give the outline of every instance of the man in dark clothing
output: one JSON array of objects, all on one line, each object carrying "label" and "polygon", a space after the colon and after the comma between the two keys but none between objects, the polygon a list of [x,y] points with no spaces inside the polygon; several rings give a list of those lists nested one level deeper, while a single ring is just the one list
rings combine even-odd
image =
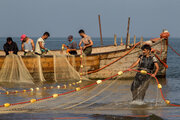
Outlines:
[{"label": "man in dark clothing", "polygon": [[71,54],[72,55],[77,55],[77,50],[76,52],[77,48],[77,44],[76,41],[73,40],[73,36],[71,35],[68,36],[69,45],[67,46],[65,45],[63,46],[67,48],[67,53]]},{"label": "man in dark clothing", "polygon": [[7,38],[7,42],[5,43],[3,47],[6,54],[6,55],[13,54],[17,54],[18,50],[19,52],[17,45],[12,39],[13,38],[9,37]]},{"label": "man in dark clothing", "polygon": [[[130,68],[131,69],[133,68],[139,64],[138,69],[139,71],[144,70],[147,72],[152,74],[152,77],[155,77],[156,76],[159,69],[159,64],[158,66],[157,59],[152,55],[151,54],[151,49],[150,45],[145,45],[143,46],[142,47],[143,55],[140,55],[138,59]],[[131,90],[133,98],[133,100],[142,100],[140,101],[144,100],[145,94],[147,89],[149,85],[150,80],[150,76],[147,74],[143,74],[138,72],[136,75],[134,80],[131,86]],[[154,65],[156,69],[155,70],[154,72]]]}]

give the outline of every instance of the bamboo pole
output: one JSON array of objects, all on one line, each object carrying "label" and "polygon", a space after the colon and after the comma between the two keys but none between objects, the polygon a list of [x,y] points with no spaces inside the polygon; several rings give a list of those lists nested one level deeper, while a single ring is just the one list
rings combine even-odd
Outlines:
[{"label": "bamboo pole", "polygon": [[99,23],[100,36],[101,40],[101,47],[103,44],[102,35],[101,22],[100,15],[98,15]]},{"label": "bamboo pole", "polygon": [[126,47],[125,47],[127,50],[128,42],[129,31],[130,23],[130,17],[128,17],[128,23],[127,30],[126,43]]},{"label": "bamboo pole", "polygon": [[136,35],[134,35],[134,46],[136,43]]},{"label": "bamboo pole", "polygon": [[121,44],[119,45],[124,45],[123,41],[123,37],[121,37]]},{"label": "bamboo pole", "polygon": [[118,35],[114,34],[114,46],[117,46],[117,36]]}]

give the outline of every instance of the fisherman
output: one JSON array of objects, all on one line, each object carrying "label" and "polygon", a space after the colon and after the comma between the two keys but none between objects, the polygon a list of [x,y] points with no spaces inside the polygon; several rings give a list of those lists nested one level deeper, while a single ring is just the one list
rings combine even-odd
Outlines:
[{"label": "fisherman", "polygon": [[28,55],[27,54],[31,55],[35,49],[34,42],[33,40],[28,37],[24,34],[22,35],[20,40],[22,41],[22,45],[21,45],[23,52],[24,50],[24,55]]},{"label": "fisherman", "polygon": [[39,38],[36,43],[35,54],[40,55],[44,54],[42,53],[47,53],[49,51],[46,47],[45,49],[45,41],[49,36],[50,38],[50,34],[47,32],[45,32],[42,37]]},{"label": "fisherman", "polygon": [[[82,38],[80,41],[79,46],[82,51],[83,49],[83,53],[86,55],[90,55],[92,51],[93,41],[92,42],[91,37],[85,34],[84,30],[80,29],[82,30],[79,30],[79,34]],[[84,46],[82,48],[81,45],[83,42]]]},{"label": "fisherman", "polygon": [[17,45],[16,42],[14,42],[10,36],[9,38],[8,36],[7,41],[4,45],[3,47],[6,54],[6,55],[13,54],[17,54],[17,53],[19,50]]},{"label": "fisherman", "polygon": [[76,41],[73,40],[73,36],[71,35],[68,36],[69,45],[67,47],[64,43],[63,46],[67,48],[67,53],[71,54],[72,55],[77,55],[77,50],[76,52],[77,48],[77,44]]},{"label": "fisherman", "polygon": [[163,39],[167,40],[170,35],[170,34],[167,29],[163,29],[161,35],[160,33],[160,38],[155,38],[150,41],[152,42],[148,44],[152,45],[151,44]]},{"label": "fisherman", "polygon": [[[131,69],[138,65],[139,63],[138,69],[139,71],[144,70],[147,72],[152,74],[152,77],[155,77],[157,75],[159,68],[159,64],[158,66],[157,60],[151,53],[151,46],[149,45],[143,45],[141,49],[142,49],[143,54],[139,56],[138,60],[134,63],[131,65],[130,69]],[[133,101],[137,100],[139,101],[143,101],[145,96],[146,91],[149,85],[150,80],[150,76],[147,74],[143,74],[138,72],[136,75],[134,80],[131,86],[131,90],[133,99]]]},{"label": "fisherman", "polygon": [[[154,42],[155,43],[159,41],[164,39],[167,40],[170,35],[170,34],[167,29],[163,29],[162,33],[160,34],[160,38],[155,38],[150,40],[143,43],[144,46],[145,44],[148,45],[152,46]],[[161,52],[152,48],[151,51],[152,52],[156,52],[160,53]]]},{"label": "fisherman", "polygon": [[169,39],[167,38],[171,35],[170,34],[167,29],[163,29],[163,31],[160,35],[160,38],[163,39]]}]

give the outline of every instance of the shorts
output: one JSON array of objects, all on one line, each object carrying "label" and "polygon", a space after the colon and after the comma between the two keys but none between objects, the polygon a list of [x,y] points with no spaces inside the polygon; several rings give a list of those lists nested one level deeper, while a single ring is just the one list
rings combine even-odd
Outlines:
[{"label": "shorts", "polygon": [[75,51],[70,51],[69,53],[72,55],[77,55],[77,52]]},{"label": "shorts", "polygon": [[88,47],[83,50],[83,52],[85,55],[90,55],[92,51],[92,46]]}]

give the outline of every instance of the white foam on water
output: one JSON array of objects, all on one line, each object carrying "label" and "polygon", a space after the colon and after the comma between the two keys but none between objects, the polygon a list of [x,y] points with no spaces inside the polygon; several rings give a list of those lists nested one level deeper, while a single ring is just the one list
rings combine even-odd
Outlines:
[{"label": "white foam on water", "polygon": [[129,104],[136,105],[144,105],[146,103],[144,101],[140,100],[135,100],[133,101]]}]

